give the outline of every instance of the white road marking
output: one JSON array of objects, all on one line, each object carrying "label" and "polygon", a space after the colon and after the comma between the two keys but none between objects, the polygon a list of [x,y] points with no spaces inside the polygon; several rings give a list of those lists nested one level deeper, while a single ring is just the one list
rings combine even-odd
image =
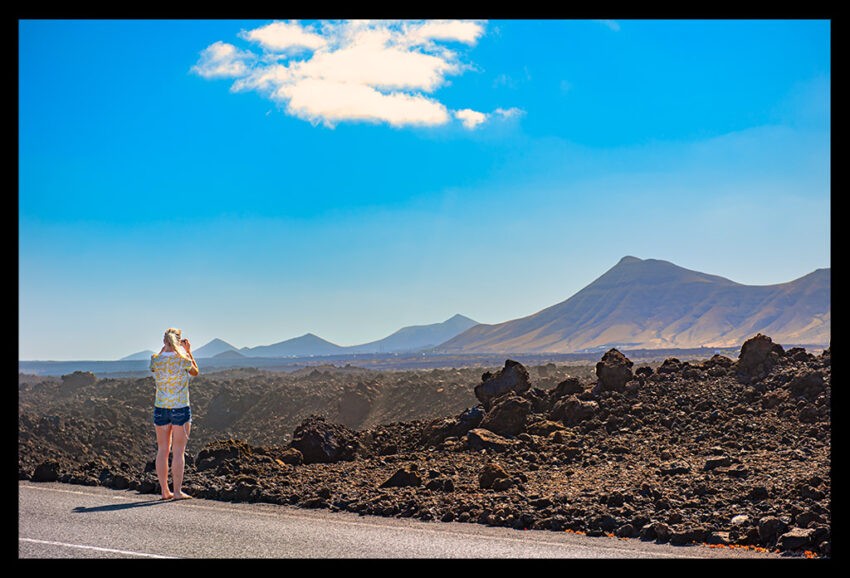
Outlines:
[{"label": "white road marking", "polygon": [[[66,493],[89,496],[94,495],[90,492],[84,492],[72,490],[63,489],[52,487],[42,487],[34,485],[19,485],[19,489],[30,489],[44,491],[48,491]],[[122,496],[108,496],[108,494],[102,494],[114,499],[129,501],[129,499]]]},{"label": "white road marking", "polygon": [[176,558],[171,556],[160,555],[137,552],[84,545],[50,541],[41,540],[26,538],[19,538],[20,541],[41,544],[51,545],[91,550],[128,555],[153,558],[165,559]]}]

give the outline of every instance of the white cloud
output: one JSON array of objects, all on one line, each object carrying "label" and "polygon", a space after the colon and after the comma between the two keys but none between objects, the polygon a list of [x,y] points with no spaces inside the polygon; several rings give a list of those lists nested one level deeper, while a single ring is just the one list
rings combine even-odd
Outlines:
[{"label": "white cloud", "polygon": [[369,41],[331,52],[318,52],[308,61],[293,63],[291,67],[296,75],[305,79],[322,79],[371,86],[377,88],[419,90],[431,92],[443,83],[445,75],[456,71],[458,66],[439,57],[414,51],[405,50],[392,46],[386,46],[369,38]]},{"label": "white cloud", "polygon": [[[233,91],[254,90],[282,105],[287,113],[312,122],[331,126],[344,121],[384,122],[397,127],[409,125],[432,126],[448,123],[452,116],[443,104],[430,95],[447,83],[447,76],[460,74],[469,68],[455,51],[441,44],[447,41],[473,47],[484,32],[484,23],[476,21],[444,20],[420,21],[355,21],[325,22],[308,28],[295,21],[273,23],[239,33],[243,39],[257,43],[265,52],[259,57],[251,52],[242,52],[232,45],[218,42],[207,48],[193,70],[205,78],[228,76],[236,79],[232,86]],[[472,129],[486,120],[488,115],[469,109],[453,112],[466,128]]]},{"label": "white cloud", "polygon": [[502,86],[506,86],[514,90],[517,86],[517,82],[507,74],[503,73],[497,75],[493,82],[492,86],[495,88]]},{"label": "white cloud", "polygon": [[367,85],[309,78],[299,82],[285,85],[279,89],[276,95],[281,100],[287,101],[287,109],[289,113],[315,123],[322,122],[328,126],[333,126],[338,122],[348,120],[371,121],[385,122],[393,126],[418,125],[430,126],[444,124],[449,119],[447,110],[441,103],[418,94],[410,94],[399,92],[385,94]]},{"label": "white cloud", "polygon": [[454,116],[461,121],[464,127],[468,129],[473,129],[482,123],[487,119],[487,115],[483,113],[469,109],[464,109],[455,111]]},{"label": "white cloud", "polygon": [[599,23],[605,26],[611,30],[615,32],[619,32],[621,28],[619,23],[615,20],[606,20],[595,20],[595,22]]},{"label": "white cloud", "polygon": [[525,111],[515,107],[512,107],[508,109],[499,108],[495,109],[493,113],[500,116],[505,119],[516,118],[525,114]]},{"label": "white cloud", "polygon": [[315,50],[324,47],[326,42],[323,37],[303,27],[296,22],[274,22],[265,26],[249,31],[243,31],[239,36],[258,43],[264,48],[271,51],[285,51],[291,49],[306,49]]},{"label": "white cloud", "polygon": [[242,76],[248,73],[249,68],[244,61],[254,59],[253,53],[241,51],[233,45],[219,41],[209,46],[201,52],[201,56],[198,62],[192,69],[196,73],[205,78],[234,77]]},{"label": "white cloud", "polygon": [[493,82],[492,86],[496,88],[501,86],[505,86],[511,89],[515,89],[522,83],[529,82],[533,79],[527,66],[523,66],[522,74],[517,79],[504,73],[497,75]]},{"label": "white cloud", "polygon": [[472,45],[476,43],[478,39],[483,33],[484,29],[482,23],[471,21],[447,20],[433,20],[411,27],[409,35],[414,38],[443,40],[456,41]]}]

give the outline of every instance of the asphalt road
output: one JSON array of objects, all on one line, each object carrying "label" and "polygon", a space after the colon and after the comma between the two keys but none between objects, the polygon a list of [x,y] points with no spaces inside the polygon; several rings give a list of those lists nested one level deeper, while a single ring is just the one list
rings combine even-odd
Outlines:
[{"label": "asphalt road", "polygon": [[597,538],[547,531],[523,531],[472,524],[424,522],[418,520],[362,516],[346,512],[333,512],[267,504],[229,503],[197,499],[174,502],[159,502],[156,495],[142,495],[135,492],[55,483],[19,482],[18,558],[433,558],[779,558],[774,554],[693,546],[680,547],[605,537]]}]

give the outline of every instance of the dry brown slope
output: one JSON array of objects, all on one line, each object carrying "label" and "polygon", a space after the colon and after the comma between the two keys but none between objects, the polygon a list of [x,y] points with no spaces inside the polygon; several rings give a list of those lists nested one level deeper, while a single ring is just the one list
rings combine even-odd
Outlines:
[{"label": "dry brown slope", "polygon": [[828,344],[830,333],[830,269],[820,269],[792,282],[766,286],[748,286],[717,276],[689,270],[661,260],[624,257],[620,262],[592,283],[567,300],[525,317],[494,325],[478,325],[440,346],[440,350],[452,352],[568,352],[613,346],[632,348],[666,348],[724,347],[739,345],[750,336],[760,332],[772,335],[777,342],[788,344]]}]

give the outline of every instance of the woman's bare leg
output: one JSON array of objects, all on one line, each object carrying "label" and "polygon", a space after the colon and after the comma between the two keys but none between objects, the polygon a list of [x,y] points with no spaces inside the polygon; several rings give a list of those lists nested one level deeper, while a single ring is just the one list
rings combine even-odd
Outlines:
[{"label": "woman's bare leg", "polygon": [[182,426],[173,426],[172,430],[173,440],[172,450],[173,454],[172,459],[172,473],[174,493],[174,497],[179,499],[191,497],[182,491],[182,485],[184,473],[185,462],[185,458],[184,454],[188,439],[191,426],[191,422],[188,422]]},{"label": "woman's bare leg", "polygon": [[157,439],[156,473],[161,487],[161,495],[163,499],[172,499],[173,495],[168,486],[168,459],[171,448],[172,440],[172,427],[170,424],[163,426],[155,426]]}]

